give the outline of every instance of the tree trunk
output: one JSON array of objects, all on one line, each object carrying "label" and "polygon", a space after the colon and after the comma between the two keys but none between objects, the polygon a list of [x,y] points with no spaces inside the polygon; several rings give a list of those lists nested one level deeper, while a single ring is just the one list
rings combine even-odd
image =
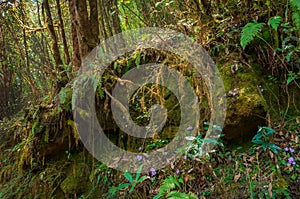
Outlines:
[{"label": "tree trunk", "polygon": [[75,71],[76,71],[80,68],[81,64],[80,52],[79,41],[77,33],[77,28],[76,11],[75,1],[73,0],[69,0],[68,3],[69,3],[69,7],[71,26],[71,32],[72,50],[72,70]]},{"label": "tree trunk", "polygon": [[62,65],[63,65],[62,59],[61,59],[58,45],[58,41],[53,24],[52,15],[51,17],[51,12],[48,0],[44,0],[43,5],[45,10],[46,16],[46,21],[50,36],[51,36],[52,42],[52,49],[55,62],[57,68]]},{"label": "tree trunk", "polygon": [[53,55],[55,62],[56,68],[56,72],[58,75],[56,85],[55,84],[55,89],[58,91],[67,84],[68,80],[68,78],[66,72],[64,68],[62,58],[61,60],[60,53],[58,44],[58,40],[55,31],[51,14],[51,12],[48,0],[44,0],[43,5],[46,15],[46,22],[52,41],[52,49]]},{"label": "tree trunk", "polygon": [[60,26],[62,39],[64,48],[65,61],[67,65],[68,64],[70,63],[70,56],[69,54],[67,42],[65,32],[64,23],[62,17],[60,2],[60,0],[56,0],[56,3],[58,15]]},{"label": "tree trunk", "polygon": [[[25,70],[27,74],[29,84],[31,88],[32,93],[34,97],[37,97],[37,92],[33,79],[30,69],[30,65],[28,53],[27,39],[26,32],[25,28],[22,29],[23,35],[24,48],[25,54],[24,60],[25,64]],[[25,15],[22,8],[21,10],[20,8],[21,19],[23,24],[25,24]],[[22,5],[22,0],[20,2]]]},{"label": "tree trunk", "polygon": [[[0,119],[5,116],[4,107],[7,107],[8,105],[9,100],[8,99],[8,91],[7,86],[8,88],[7,75],[7,65],[5,61],[7,56],[6,54],[5,35],[2,30],[2,22],[0,25],[0,61],[1,59],[0,66],[0,72],[2,73],[0,77],[0,103],[1,107],[0,110],[3,111],[3,115],[1,112],[0,117]],[[3,59],[3,63],[2,61]]]},{"label": "tree trunk", "polygon": [[98,5],[97,0],[89,0],[90,14],[90,24],[92,36],[96,43],[98,44],[99,42],[99,27],[98,10]]},{"label": "tree trunk", "polygon": [[[120,24],[119,14],[118,9],[118,5],[116,4],[118,4],[117,0],[110,0],[109,3],[110,1],[110,6],[108,7],[109,9],[109,16],[111,16],[112,27],[113,29],[113,34],[118,34],[122,32]],[[113,13],[112,15],[110,14]]]}]

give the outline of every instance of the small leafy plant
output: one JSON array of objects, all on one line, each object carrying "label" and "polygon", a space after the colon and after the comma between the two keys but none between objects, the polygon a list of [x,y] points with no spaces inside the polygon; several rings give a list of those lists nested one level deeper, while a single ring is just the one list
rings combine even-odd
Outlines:
[{"label": "small leafy plant", "polygon": [[117,187],[114,186],[109,189],[109,195],[114,196],[115,196],[117,192],[124,189],[130,186],[129,193],[132,193],[136,186],[148,178],[145,176],[141,176],[140,178],[142,167],[141,165],[138,169],[135,179],[133,177],[129,172],[126,172],[123,174],[125,178],[129,181],[129,183],[125,183],[121,184]]},{"label": "small leafy plant", "polygon": [[202,138],[202,136],[201,134],[195,137],[193,136],[189,136],[185,138],[190,142],[187,146],[185,150],[189,158],[194,159],[198,157],[200,158],[201,157],[204,155],[204,152],[202,148],[204,143],[208,143],[219,144],[216,140],[208,138]]},{"label": "small leafy plant", "polygon": [[256,144],[261,146],[265,152],[268,147],[272,152],[274,152],[276,154],[278,153],[277,149],[278,150],[282,149],[278,146],[274,144],[269,143],[270,141],[270,137],[275,131],[274,129],[267,127],[259,127],[259,129],[256,135],[253,137],[252,142]]},{"label": "small leafy plant", "polygon": [[[207,144],[222,145],[221,140],[219,139],[221,135],[216,138],[217,139],[211,138],[204,138],[203,139],[202,134],[200,134],[195,137],[196,136],[188,136],[184,138],[189,141],[189,142],[185,149],[185,153],[187,153],[187,156],[192,159],[199,158],[203,157],[202,156],[207,154],[207,152],[213,152],[211,151],[203,151],[204,145]],[[216,132],[217,136],[222,130],[222,128],[220,126],[214,125],[212,127],[212,131],[214,135]],[[208,130],[210,124],[207,122],[205,122],[205,130]]]},{"label": "small leafy plant", "polygon": [[154,199],[158,199],[164,196],[169,199],[178,199],[176,198],[185,199],[198,199],[198,197],[193,193],[183,193],[175,190],[171,191],[171,190],[176,188],[176,186],[179,190],[181,187],[180,183],[181,184],[185,184],[184,183],[183,179],[174,174],[173,176],[171,175],[166,178],[163,182],[160,188],[159,192],[154,198]]},{"label": "small leafy plant", "polygon": [[294,71],[289,71],[288,74],[287,84],[289,84],[294,81],[300,79],[300,70],[297,75]]}]

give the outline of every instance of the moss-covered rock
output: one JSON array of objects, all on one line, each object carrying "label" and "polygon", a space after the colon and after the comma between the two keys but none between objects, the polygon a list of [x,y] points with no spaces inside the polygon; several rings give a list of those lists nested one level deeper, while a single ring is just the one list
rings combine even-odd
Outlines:
[{"label": "moss-covered rock", "polygon": [[220,69],[224,83],[225,88],[227,92],[227,110],[225,123],[224,128],[225,140],[234,141],[240,142],[250,140],[251,138],[256,132],[259,125],[264,125],[266,121],[262,118],[265,118],[267,110],[267,105],[263,95],[264,95],[264,91],[262,85],[263,81],[263,77],[258,69],[234,62],[230,62],[221,66]]},{"label": "moss-covered rock", "polygon": [[74,162],[70,169],[71,169],[69,175],[64,179],[60,185],[61,190],[67,195],[70,194],[76,194],[83,193],[90,189],[90,183],[86,183],[90,181],[88,181],[87,172],[88,166],[84,163],[78,163]]}]

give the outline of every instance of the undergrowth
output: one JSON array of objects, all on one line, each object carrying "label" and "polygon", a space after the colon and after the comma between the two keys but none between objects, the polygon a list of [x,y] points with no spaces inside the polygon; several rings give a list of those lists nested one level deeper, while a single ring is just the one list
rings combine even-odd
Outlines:
[{"label": "undergrowth", "polygon": [[[228,58],[230,51],[238,52],[239,57],[233,57],[250,68],[256,64],[265,70],[267,74],[263,86],[258,88],[262,96],[270,99],[268,117],[262,119],[266,120],[267,126],[260,128],[253,140],[253,145],[248,148],[238,147],[232,150],[222,145],[222,139],[218,143],[218,147],[207,156],[202,156],[199,144],[204,141],[201,137],[193,137],[192,142],[186,150],[184,156],[166,168],[158,170],[153,167],[148,173],[140,174],[122,173],[109,168],[93,159],[83,148],[76,133],[71,114],[71,101],[72,89],[67,87],[62,89],[53,102],[45,97],[39,105],[32,105],[22,111],[12,120],[0,124],[1,137],[9,142],[1,142],[0,183],[0,198],[152,198],[300,198],[300,145],[299,141],[300,129],[299,107],[297,102],[300,72],[299,50],[300,22],[300,5],[298,0],[291,0],[287,2],[285,15],[259,16],[253,21],[237,21],[225,17],[229,12],[224,14],[225,23],[220,23],[215,18],[215,33],[211,30],[204,31],[202,26],[194,26],[191,22],[184,24],[182,19],[177,25],[184,30],[185,24],[194,27],[186,30],[197,40],[204,40],[203,44],[213,54],[217,61]],[[126,60],[122,63],[117,63],[113,66],[116,71],[122,69],[118,65],[126,64],[125,71],[131,67],[130,63],[135,63],[138,67],[143,60],[143,54],[137,52],[135,59]],[[146,150],[155,149],[167,144],[170,140],[158,140],[145,146]],[[67,184],[67,179],[78,180],[87,187],[76,190],[78,184]],[[139,118],[142,122],[150,117],[142,110],[138,111],[145,113]],[[72,185],[73,189],[68,193],[63,193],[62,189]],[[250,15],[246,18],[254,19],[254,15]],[[4,136],[1,132],[8,132]],[[265,96],[264,91],[270,96]]]}]

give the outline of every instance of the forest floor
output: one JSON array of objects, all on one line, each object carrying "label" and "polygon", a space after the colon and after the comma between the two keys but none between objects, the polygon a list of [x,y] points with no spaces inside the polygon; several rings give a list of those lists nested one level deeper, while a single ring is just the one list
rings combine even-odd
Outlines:
[{"label": "forest floor", "polygon": [[[286,198],[300,198],[300,152],[299,129],[274,131],[266,127],[262,127],[260,132],[269,133],[267,144],[248,144],[248,146],[225,146],[220,144],[216,151],[202,158],[196,158],[193,153],[188,153],[166,168],[152,171],[148,173],[138,174],[123,173],[108,167],[94,159],[80,144],[76,149],[58,152],[45,159],[42,165],[37,165],[34,159],[30,162],[23,162],[21,166],[22,156],[18,159],[16,155],[24,146],[14,145],[6,146],[1,156],[1,175],[0,194],[1,198],[165,198]],[[5,130],[3,123],[0,129]]]}]

